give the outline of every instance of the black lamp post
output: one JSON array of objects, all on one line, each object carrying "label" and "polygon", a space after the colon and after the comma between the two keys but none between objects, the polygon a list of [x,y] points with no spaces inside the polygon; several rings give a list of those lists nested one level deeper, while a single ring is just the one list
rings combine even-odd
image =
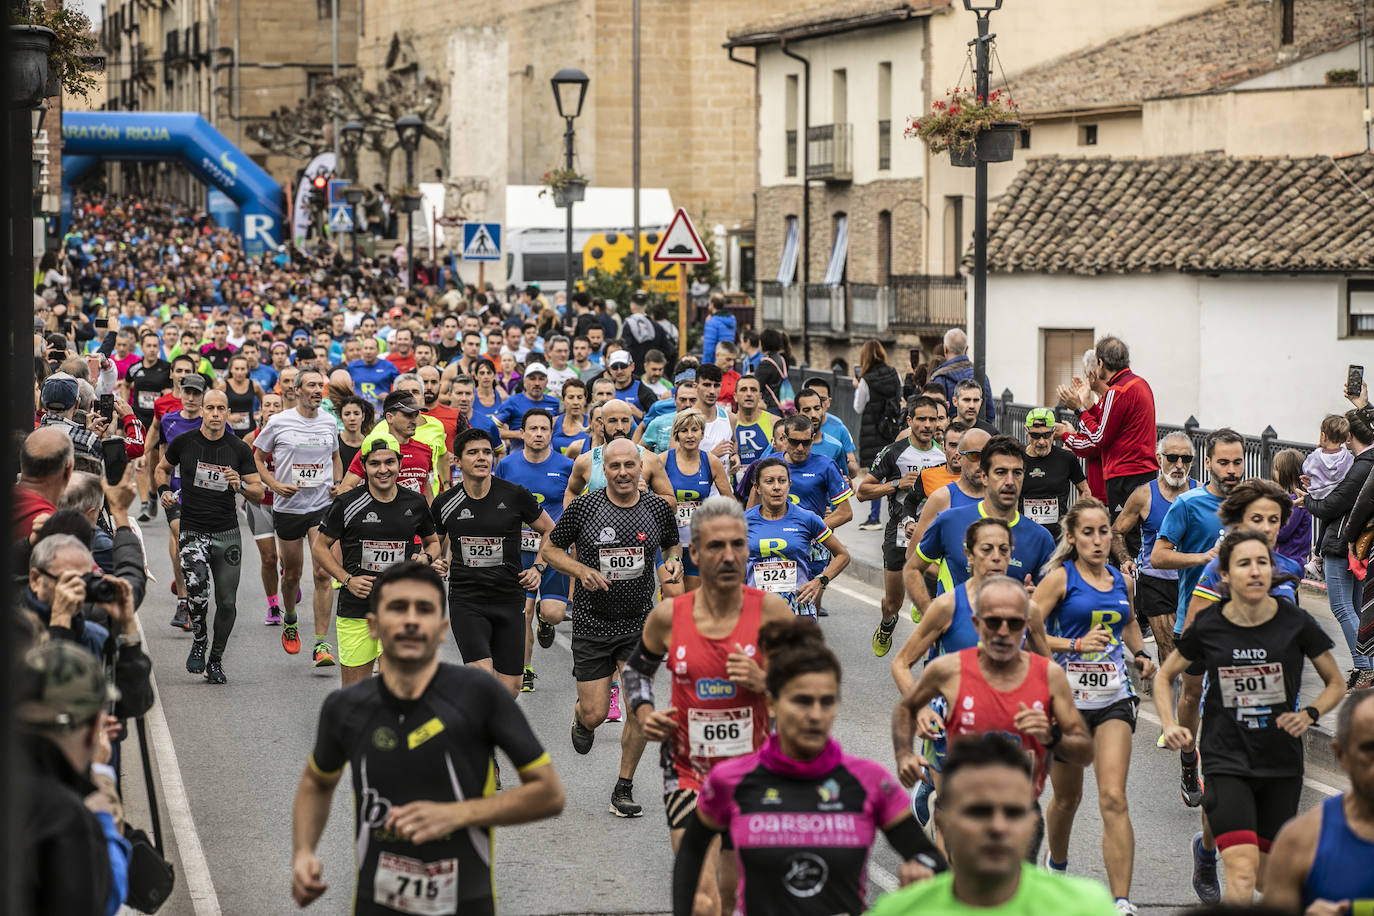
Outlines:
[{"label": "black lamp post", "polygon": [[[551,82],[558,112],[565,121],[565,168],[571,171],[574,163],[574,120],[580,115],[589,83],[589,77],[580,69],[569,67],[560,70],[552,77]],[[565,267],[565,300],[570,304],[573,291],[572,245],[573,229],[573,204],[570,199],[566,204]]]},{"label": "black lamp post", "polygon": [[[420,142],[424,125],[423,119],[413,113],[398,117],[394,125],[406,156],[406,189],[414,188],[414,158]],[[406,200],[407,212],[407,259],[408,289],[413,289],[415,280],[415,255],[413,243],[413,225],[414,213],[419,208],[409,209],[412,203]]]},{"label": "black lamp post", "polygon": [[[986,386],[987,229],[988,188],[987,179],[987,162],[980,156],[975,164],[974,288],[973,346],[975,380]],[[995,35],[990,32],[990,14],[1000,9],[1003,0],[963,0],[965,9],[976,14],[978,36],[968,44],[975,46],[976,93],[979,98],[987,98],[989,91],[989,49]]]},{"label": "black lamp post", "polygon": [[364,196],[363,189],[355,185],[350,185],[343,190],[343,196],[349,207],[351,219],[351,228],[353,261],[357,262],[357,223],[358,219],[357,208]]},{"label": "black lamp post", "polygon": [[356,182],[359,178],[358,171],[357,154],[360,147],[364,130],[364,125],[356,120],[350,120],[343,124],[340,131],[340,146],[345,158],[347,176]]}]

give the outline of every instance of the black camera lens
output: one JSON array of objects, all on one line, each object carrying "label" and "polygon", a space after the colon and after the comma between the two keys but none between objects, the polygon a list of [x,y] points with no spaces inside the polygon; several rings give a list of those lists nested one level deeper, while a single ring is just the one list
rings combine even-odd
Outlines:
[{"label": "black camera lens", "polygon": [[111,603],[117,600],[117,593],[114,585],[99,573],[90,572],[82,576],[86,591],[86,602],[94,604]]}]

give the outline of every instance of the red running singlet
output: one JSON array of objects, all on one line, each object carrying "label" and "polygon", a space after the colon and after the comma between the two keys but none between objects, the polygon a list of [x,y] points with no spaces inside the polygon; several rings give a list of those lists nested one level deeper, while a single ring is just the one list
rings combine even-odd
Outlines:
[{"label": "red running singlet", "polygon": [[991,732],[1004,734],[1020,743],[1030,756],[1037,796],[1042,790],[1046,779],[1048,752],[1037,739],[1018,730],[1013,722],[1021,704],[1050,713],[1051,701],[1047,672],[1049,660],[1042,656],[1030,653],[1028,672],[1022,683],[1010,691],[996,690],[987,683],[979,667],[978,646],[958,651],[960,663],[960,683],[958,695],[946,716],[946,727],[951,743],[962,737],[979,735]]}]

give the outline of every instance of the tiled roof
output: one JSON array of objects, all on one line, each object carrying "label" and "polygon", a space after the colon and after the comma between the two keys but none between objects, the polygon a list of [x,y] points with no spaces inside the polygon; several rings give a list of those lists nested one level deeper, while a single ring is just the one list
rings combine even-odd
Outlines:
[{"label": "tiled roof", "polygon": [[728,45],[754,45],[776,42],[783,36],[796,40],[812,35],[828,34],[859,27],[930,14],[950,7],[951,0],[843,0],[819,5],[814,5],[776,14],[769,18],[728,31]]},{"label": "tiled roof", "polygon": [[1138,104],[1145,99],[1201,93],[1224,88],[1297,61],[1359,40],[1361,0],[1295,0],[1294,41],[1280,56],[1276,34],[1275,0],[1228,0],[1215,7],[1166,24],[1121,37],[1095,47],[1072,53],[1016,75],[1010,80],[1013,95],[1023,112],[1031,113]]},{"label": "tiled roof", "polygon": [[988,262],[989,271],[1094,274],[1175,271],[1228,272],[1312,272],[1374,269],[1374,153],[1343,157],[1249,158],[1203,155],[1137,159],[1065,159],[1054,156],[1030,160],[1001,199],[989,225]]}]

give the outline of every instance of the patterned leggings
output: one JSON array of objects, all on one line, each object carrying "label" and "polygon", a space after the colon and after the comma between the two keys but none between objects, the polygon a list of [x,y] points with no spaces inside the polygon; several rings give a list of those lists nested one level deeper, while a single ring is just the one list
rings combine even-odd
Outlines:
[{"label": "patterned leggings", "polygon": [[179,552],[187,590],[189,615],[193,625],[193,635],[196,640],[207,639],[207,617],[209,606],[209,589],[213,578],[215,605],[212,643],[209,654],[211,660],[221,660],[236,619],[236,595],[239,583],[242,555],[239,528],[216,533],[182,530],[179,541]]}]

